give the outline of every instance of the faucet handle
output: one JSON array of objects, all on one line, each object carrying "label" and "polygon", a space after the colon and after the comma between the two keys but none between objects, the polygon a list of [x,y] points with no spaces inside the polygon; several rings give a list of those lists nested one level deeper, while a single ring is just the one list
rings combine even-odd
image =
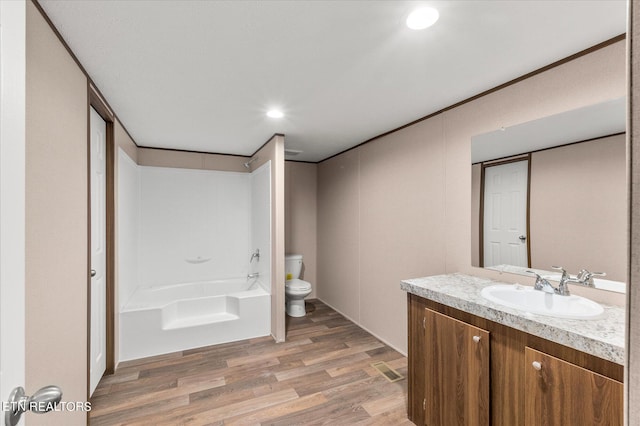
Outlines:
[{"label": "faucet handle", "polygon": [[544,278],[536,272],[532,270],[527,270],[524,272],[529,273],[535,275],[537,283],[538,282],[540,282],[544,280]]},{"label": "faucet handle", "polygon": [[565,267],[559,266],[551,266],[552,269],[557,270],[562,272],[562,278],[564,279],[568,278],[569,274],[567,272],[564,268]]},{"label": "faucet handle", "polygon": [[599,276],[602,277],[606,276],[607,274],[603,272],[590,272],[586,269],[582,269],[578,275],[578,279],[581,279]]},{"label": "faucet handle", "polygon": [[583,280],[586,278],[589,273],[589,271],[585,269],[581,269],[577,275],[576,278],[579,280]]},{"label": "faucet handle", "polygon": [[526,270],[525,272],[528,273],[533,274],[537,277],[535,278],[542,280],[542,277],[536,272],[532,270]]},{"label": "faucet handle", "polygon": [[602,272],[590,272],[586,269],[582,269],[578,275],[577,279],[587,286],[594,287],[593,278],[594,277],[602,277],[606,276],[606,273]]}]

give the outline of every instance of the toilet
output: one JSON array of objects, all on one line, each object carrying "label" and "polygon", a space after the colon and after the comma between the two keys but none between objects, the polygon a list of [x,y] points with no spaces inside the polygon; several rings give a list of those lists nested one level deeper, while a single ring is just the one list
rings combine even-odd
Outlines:
[{"label": "toilet", "polygon": [[286,313],[292,317],[302,317],[306,315],[305,304],[304,299],[311,293],[312,288],[310,283],[299,279],[303,262],[302,263],[303,256],[298,254],[289,254],[285,256],[285,272],[286,276],[285,287],[285,295]]}]

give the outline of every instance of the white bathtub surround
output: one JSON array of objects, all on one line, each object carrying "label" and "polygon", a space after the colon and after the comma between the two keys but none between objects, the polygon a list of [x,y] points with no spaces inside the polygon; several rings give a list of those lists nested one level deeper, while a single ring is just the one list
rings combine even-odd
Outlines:
[{"label": "white bathtub surround", "polygon": [[[119,219],[121,224],[119,246],[119,360],[127,360],[198,347],[268,335],[271,329],[271,171],[269,162],[250,173],[138,166],[127,158],[123,159],[119,179]],[[258,249],[261,257],[250,262],[251,256]],[[248,275],[257,273],[256,279],[249,279]]]},{"label": "white bathtub surround", "polygon": [[263,284],[256,280],[239,279],[231,280],[191,283],[158,287],[138,288],[120,314],[120,361],[135,359],[177,351],[268,335],[270,331],[270,323],[264,319],[270,318],[270,296]]},{"label": "white bathtub surround", "polygon": [[249,256],[254,247],[250,247],[251,237],[251,174],[244,173],[142,166],[140,170],[140,285],[144,287],[236,277],[247,275]]},{"label": "white bathtub surround", "polygon": [[260,255],[259,260],[254,259],[249,265],[250,269],[249,273],[259,273],[260,281],[265,285],[268,292],[272,294],[271,283],[271,161],[265,163],[251,173],[251,240],[250,249],[246,256],[246,261],[248,262],[252,253],[259,249]]},{"label": "white bathtub surround", "polygon": [[119,147],[118,152],[118,241],[118,294],[119,302],[117,308],[121,309],[134,293],[140,280],[139,267],[140,217],[140,177],[139,166]]}]

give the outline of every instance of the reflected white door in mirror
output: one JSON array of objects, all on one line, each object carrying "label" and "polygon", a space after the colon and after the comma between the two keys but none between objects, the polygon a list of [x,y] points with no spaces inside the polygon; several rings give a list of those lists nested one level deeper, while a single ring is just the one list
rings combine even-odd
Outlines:
[{"label": "reflected white door in mirror", "polygon": [[483,230],[483,266],[487,267],[505,264],[525,267],[529,267],[527,240],[526,236],[528,232],[527,226],[528,178],[528,159],[490,165],[483,168],[483,174],[484,210],[482,214]]}]

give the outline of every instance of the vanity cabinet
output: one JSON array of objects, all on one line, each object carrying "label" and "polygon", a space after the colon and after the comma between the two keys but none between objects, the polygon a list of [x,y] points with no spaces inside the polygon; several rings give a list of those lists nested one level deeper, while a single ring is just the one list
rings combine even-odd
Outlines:
[{"label": "vanity cabinet", "polygon": [[489,426],[489,382],[489,332],[426,308],[424,312],[425,354],[425,424],[430,425],[466,425]]},{"label": "vanity cabinet", "polygon": [[623,425],[623,385],[619,382],[528,347],[525,350],[525,426],[566,425]]},{"label": "vanity cabinet", "polygon": [[474,315],[412,294],[408,294],[408,330],[409,334],[408,381],[408,418],[417,425],[441,426],[458,425],[490,425],[497,426],[530,425],[561,426],[606,425],[622,425],[623,407],[623,366]]}]

